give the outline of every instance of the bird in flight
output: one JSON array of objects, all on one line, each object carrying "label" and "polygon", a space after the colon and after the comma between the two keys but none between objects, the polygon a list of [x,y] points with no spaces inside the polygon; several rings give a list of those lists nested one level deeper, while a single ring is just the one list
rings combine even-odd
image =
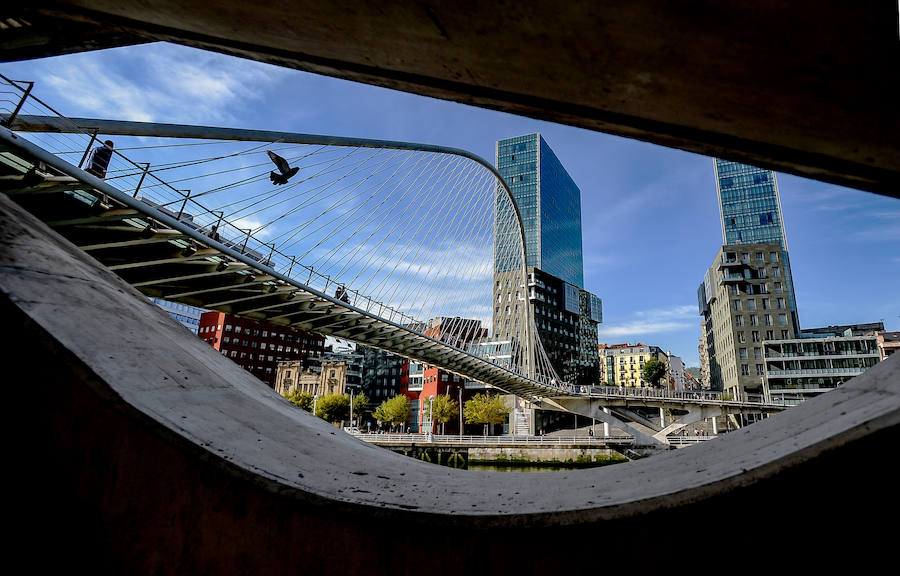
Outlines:
[{"label": "bird in flight", "polygon": [[290,167],[289,163],[282,157],[272,152],[267,150],[267,154],[277,167],[280,173],[273,171],[270,172],[270,179],[273,184],[279,185],[286,184],[290,178],[294,176],[298,171],[300,167]]}]

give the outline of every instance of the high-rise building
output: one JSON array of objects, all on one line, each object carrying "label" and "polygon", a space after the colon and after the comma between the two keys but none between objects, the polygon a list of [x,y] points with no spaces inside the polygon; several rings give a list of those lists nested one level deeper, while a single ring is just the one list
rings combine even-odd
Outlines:
[{"label": "high-rise building", "polygon": [[598,297],[584,290],[580,190],[542,137],[538,133],[497,141],[495,166],[509,186],[523,222],[528,286],[521,282],[521,260],[515,257],[519,248],[519,237],[509,205],[497,202],[495,250],[495,288],[493,297],[492,336],[497,341],[524,341],[525,335],[526,312],[531,313],[546,352],[558,375],[569,383],[596,384],[600,380],[596,325],[602,321],[602,302]]},{"label": "high-rise building", "polygon": [[783,265],[784,277],[783,281],[785,298],[787,302],[793,330],[800,331],[797,309],[780,198],[774,171],[716,158],[714,164],[723,240],[725,245],[779,243],[781,251],[780,261]]},{"label": "high-rise building", "polygon": [[722,390],[742,398],[745,392],[761,393],[764,385],[765,367],[763,348],[765,341],[794,339],[796,332],[791,319],[787,301],[786,264],[782,259],[781,243],[770,243],[725,245],[720,250],[707,272],[698,292],[698,302],[703,323],[709,364],[711,389]]}]

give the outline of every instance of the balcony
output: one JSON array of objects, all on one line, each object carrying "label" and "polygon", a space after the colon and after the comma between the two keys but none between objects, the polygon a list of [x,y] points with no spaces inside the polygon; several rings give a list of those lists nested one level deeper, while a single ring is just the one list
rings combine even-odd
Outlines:
[{"label": "balcony", "polygon": [[767,370],[767,377],[812,376],[855,376],[864,372],[867,368],[860,368],[837,368],[807,369],[785,370]]},{"label": "balcony", "polygon": [[722,260],[717,263],[717,269],[720,269],[728,267],[741,268],[750,268],[751,266],[749,262],[743,262],[737,259],[730,259],[726,260]]}]

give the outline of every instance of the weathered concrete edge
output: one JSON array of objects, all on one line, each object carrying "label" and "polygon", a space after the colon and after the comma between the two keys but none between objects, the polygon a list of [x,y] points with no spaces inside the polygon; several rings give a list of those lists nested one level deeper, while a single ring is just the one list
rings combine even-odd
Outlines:
[{"label": "weathered concrete edge", "polygon": [[[697,501],[757,482],[826,452],[898,424],[897,361],[878,366],[843,389],[829,395],[826,402],[812,402],[791,412],[795,423],[809,423],[807,429],[820,434],[823,417],[832,424],[831,436],[804,439],[802,432],[772,441],[771,436],[784,435],[785,429],[772,429],[775,418],[707,445],[637,463],[564,475],[554,479],[557,486],[562,483],[576,492],[593,483],[610,484],[633,476],[638,486],[630,495],[614,492],[605,506],[591,507],[546,488],[544,481],[529,474],[513,478],[436,469],[426,464],[392,458],[387,452],[369,451],[350,437],[336,437],[335,444],[370,460],[380,470],[403,465],[420,481],[445,482],[449,477],[469,483],[468,490],[457,494],[456,502],[432,502],[428,512],[410,512],[377,496],[373,499],[349,498],[322,486],[303,485],[240,454],[229,462],[208,450],[210,459],[278,494],[318,504],[336,505],[339,509],[370,509],[367,513],[382,515],[392,510],[408,518],[440,517],[446,522],[466,521],[469,525],[567,525],[636,515]],[[86,358],[70,345],[69,350],[83,361],[86,367],[108,383],[111,393],[123,402],[123,408],[145,414],[161,433],[173,432],[175,441],[183,443],[191,450],[210,445],[200,434],[203,430],[180,428],[154,405],[140,405],[141,394],[153,394],[153,390],[123,390],[97,357]],[[509,489],[510,483],[522,493],[522,502],[543,494],[543,504],[530,507],[514,501],[503,514],[465,510],[464,505],[496,487]],[[232,376],[236,381],[218,384],[214,388],[256,386],[238,369],[208,349],[198,357],[203,367],[215,370],[207,376]],[[668,468],[699,468],[724,454],[735,456],[724,469],[686,482],[685,474],[668,476],[676,480],[662,486],[656,476]],[[107,282],[110,272],[90,269],[96,265],[70,245],[60,246],[85,274]],[[307,418],[278,399],[264,398],[265,409],[274,409],[295,420]],[[64,240],[30,222],[29,241],[41,241],[52,236],[57,244]],[[203,342],[186,335],[170,342],[195,351]],[[58,341],[66,327],[64,322],[44,329]],[[343,464],[345,473],[353,474],[355,461],[329,462],[331,466]],[[328,431],[328,426],[309,417],[303,425]],[[130,288],[120,282],[114,289],[131,299]],[[6,267],[0,280],[5,285],[12,268]],[[10,255],[9,244],[4,240],[3,259]],[[26,223],[31,217],[20,213],[15,218]],[[773,451],[781,446],[783,453],[773,459]],[[173,391],[160,388],[155,393],[165,395]],[[785,444],[793,444],[798,449],[785,451]],[[63,280],[72,281],[73,275],[63,275]],[[20,294],[19,305],[29,299]],[[146,302],[146,308],[163,317]],[[169,334],[178,337],[179,326]]]}]

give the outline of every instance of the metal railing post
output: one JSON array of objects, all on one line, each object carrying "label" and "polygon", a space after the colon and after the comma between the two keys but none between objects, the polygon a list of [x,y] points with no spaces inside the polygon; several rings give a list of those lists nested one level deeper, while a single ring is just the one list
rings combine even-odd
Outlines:
[{"label": "metal railing post", "polygon": [[144,167],[140,178],[136,188],[132,197],[136,198],[144,180],[148,172],[150,167],[150,163],[149,162],[145,163],[141,163]]},{"label": "metal railing post", "polygon": [[190,197],[191,190],[179,190],[179,192],[186,192],[184,200],[176,218],[180,220],[186,207],[186,205]]},{"label": "metal railing post", "polygon": [[79,167],[83,167],[83,165],[93,145],[96,140],[97,135],[97,131],[93,130],[91,134],[91,139],[83,154],[83,155],[78,165]]},{"label": "metal railing post", "polygon": [[[28,88],[24,90],[21,98],[16,107],[6,120],[2,124],[8,128],[11,128],[14,121],[23,106],[31,91],[34,85],[34,82],[28,81],[20,81],[24,84],[28,84]],[[19,81],[10,81],[14,84]]]}]

